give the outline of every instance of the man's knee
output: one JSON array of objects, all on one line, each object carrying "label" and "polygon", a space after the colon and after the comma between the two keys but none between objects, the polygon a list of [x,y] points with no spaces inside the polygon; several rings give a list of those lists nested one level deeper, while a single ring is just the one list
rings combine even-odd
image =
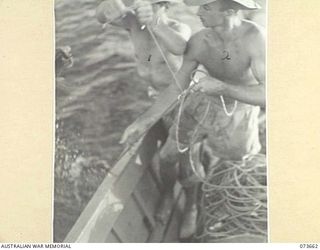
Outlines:
[{"label": "man's knee", "polygon": [[166,142],[162,148],[161,148],[159,156],[160,156],[160,162],[165,163],[174,163],[178,161],[179,154],[177,149],[176,146],[175,141],[168,137],[167,141]]},{"label": "man's knee", "polygon": [[205,178],[205,173],[203,165],[201,161],[201,149],[202,144],[200,143],[195,143],[191,149],[192,150],[187,152],[189,153],[184,154],[182,158],[181,157],[180,177],[180,183],[185,187],[191,187],[196,185],[200,182]]}]

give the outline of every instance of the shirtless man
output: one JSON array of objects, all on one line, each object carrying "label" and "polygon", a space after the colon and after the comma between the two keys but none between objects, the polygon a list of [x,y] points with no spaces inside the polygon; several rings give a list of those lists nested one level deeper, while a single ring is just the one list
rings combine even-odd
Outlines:
[{"label": "shirtless man", "polygon": [[[184,110],[180,118],[179,133],[179,143],[181,147],[188,147],[191,140],[195,142],[205,139],[216,157],[224,159],[238,160],[249,154],[256,154],[260,149],[258,134],[258,117],[260,106],[265,106],[265,40],[264,31],[255,23],[240,19],[238,12],[241,9],[251,10],[259,8],[254,0],[184,0],[189,5],[200,5],[198,15],[206,28],[192,36],[188,44],[182,67],[177,74],[178,84],[185,89],[189,86],[190,75],[200,64],[204,66],[209,75],[200,79],[198,84],[193,88],[194,92],[187,97]],[[188,151],[180,155],[177,149],[176,125],[171,127],[169,137],[160,153],[161,163],[161,168],[166,169],[172,168],[178,159],[180,162],[180,169],[182,177],[191,181],[185,187],[186,197],[186,202],[183,220],[180,231],[180,238],[186,238],[192,236],[196,230],[197,207],[196,202],[196,183],[192,184],[193,171],[190,166]],[[123,135],[123,140],[130,142],[135,141],[144,129],[157,120],[166,112],[173,108],[178,96],[182,91],[175,84],[171,84],[159,97],[154,105],[127,128]],[[201,121],[206,112],[207,116],[195,138],[192,133]],[[166,195],[166,200],[169,205],[172,200],[172,190],[169,185]],[[235,109],[232,115],[227,114],[226,110],[230,111]],[[209,112],[206,111],[210,100]]]},{"label": "shirtless man", "polygon": [[[168,61],[173,72],[177,72],[182,64],[182,56],[185,51],[187,43],[191,35],[190,27],[186,25],[168,17],[167,12],[171,3],[179,3],[179,0],[140,0],[134,2],[135,11],[130,10],[126,10],[123,17],[112,22],[112,24],[122,27],[128,30],[135,49],[137,64],[137,70],[140,77],[149,87],[149,96],[153,97],[166,88],[172,81],[172,74],[170,73],[167,65],[150,33],[153,32],[163,51]],[[108,0],[101,3],[97,9],[97,18],[102,24],[107,21],[104,12],[107,8]]]},{"label": "shirtless man", "polygon": [[[191,35],[191,29],[186,25],[168,17],[167,12],[171,3],[182,3],[182,0],[140,0],[134,2],[135,10],[126,10],[121,19],[114,20],[112,24],[122,27],[128,30],[135,49],[137,64],[137,70],[141,80],[148,85],[148,93],[150,97],[155,97],[170,85],[173,81],[173,75],[178,71],[182,64],[183,56],[189,39]],[[177,174],[175,168],[160,168],[160,175],[165,189],[170,183],[170,188],[175,183]],[[97,9],[97,19],[102,23],[108,22],[105,13],[108,9],[108,0],[101,3]],[[172,115],[168,115],[157,125],[164,126],[167,131],[172,124]],[[150,33],[152,32],[159,43],[169,65],[169,67]],[[161,205],[156,215],[156,219],[163,220]],[[120,143],[126,142],[123,139]]]}]

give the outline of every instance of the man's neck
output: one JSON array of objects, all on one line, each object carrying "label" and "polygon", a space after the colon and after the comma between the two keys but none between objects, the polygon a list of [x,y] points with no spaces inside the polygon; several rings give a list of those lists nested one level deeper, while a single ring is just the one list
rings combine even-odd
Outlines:
[{"label": "man's neck", "polygon": [[233,37],[237,34],[239,26],[240,26],[242,22],[240,18],[237,16],[233,16],[225,19],[224,23],[221,25],[213,27],[212,28],[220,37],[224,42],[232,40]]}]

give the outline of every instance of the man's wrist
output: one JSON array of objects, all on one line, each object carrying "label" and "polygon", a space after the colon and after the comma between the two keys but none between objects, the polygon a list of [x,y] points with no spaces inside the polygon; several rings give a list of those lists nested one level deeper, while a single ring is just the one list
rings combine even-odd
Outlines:
[{"label": "man's wrist", "polygon": [[208,92],[209,95],[225,95],[227,96],[229,94],[230,88],[229,84],[226,83],[220,80],[213,78],[211,78],[211,82],[212,80],[214,87],[215,85],[214,89],[210,89]]},{"label": "man's wrist", "polygon": [[234,86],[224,82],[222,82],[221,95],[222,95],[226,96],[231,97],[233,92],[234,92]]},{"label": "man's wrist", "polygon": [[228,95],[230,89],[228,84],[224,82],[221,81],[221,94],[224,95]]}]

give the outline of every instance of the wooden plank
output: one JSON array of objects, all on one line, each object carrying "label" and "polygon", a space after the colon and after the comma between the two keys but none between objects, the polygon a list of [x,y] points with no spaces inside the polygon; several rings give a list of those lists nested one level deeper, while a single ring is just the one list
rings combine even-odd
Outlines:
[{"label": "wooden plank", "polygon": [[135,195],[149,220],[153,227],[155,223],[154,217],[160,197],[160,193],[155,182],[154,181],[149,171],[146,171],[137,186],[134,192]]},{"label": "wooden plank", "polygon": [[[106,238],[107,234],[111,231],[113,225],[124,208],[126,204],[126,201],[131,194],[134,188],[141,178],[146,167],[145,165],[139,165],[132,163],[128,165],[128,166],[122,175],[118,179],[112,189],[106,190],[104,195],[98,205],[98,207],[91,211],[89,218],[82,218],[87,222],[82,231],[83,232],[78,233],[77,237],[74,242],[103,242]],[[70,241],[70,236],[65,242],[72,242]]]},{"label": "wooden plank", "polygon": [[113,196],[112,195],[111,189],[117,180],[119,175],[125,170],[130,160],[139,146],[140,146],[141,142],[137,142],[128,152],[126,152],[123,156],[112,169],[112,172],[107,175],[82,213],[79,217],[75,224],[68,234],[64,241],[72,243],[75,242],[88,242],[89,235],[99,221],[98,219],[104,212],[108,210],[108,206],[109,196]]},{"label": "wooden plank", "polygon": [[79,241],[83,242],[102,242],[106,237],[106,236],[111,230],[114,224],[118,217],[124,209],[126,205],[127,200],[135,186],[138,182],[142,175],[144,166],[132,165],[127,169],[125,174],[122,175],[116,183],[113,189],[109,191],[109,195],[105,201],[104,205],[97,209],[95,212],[98,215],[93,220],[92,224],[87,224],[91,227],[87,230],[85,235],[80,235]]},{"label": "wooden plank", "polygon": [[[156,141],[159,136],[159,131],[156,129],[152,129],[144,139],[143,142],[139,141],[129,150],[122,155],[116,165],[112,168],[112,172],[108,174],[86,207],[73,227],[68,234],[64,242],[104,242],[111,230],[116,220],[123,209],[127,198],[131,195],[132,191],[144,172],[145,168],[149,166],[150,161],[156,149]],[[137,155],[138,147],[142,165],[136,164],[132,161],[132,157]]]},{"label": "wooden plank", "polygon": [[[168,219],[165,223],[156,222],[154,229],[150,235],[148,242],[153,243],[157,243],[162,242],[164,236],[164,232],[165,233],[172,216],[172,212]],[[178,197],[179,198],[182,188],[181,190],[181,185],[177,182],[174,188],[174,195],[175,201],[172,207],[172,210],[176,205]]]},{"label": "wooden plank", "polygon": [[143,211],[145,224],[146,224],[147,227],[151,232],[154,227],[156,223],[155,222],[155,218],[154,220],[153,214],[148,208],[145,204],[143,199],[139,192],[136,191],[136,189],[133,193],[133,196],[135,200],[139,206],[142,211]]},{"label": "wooden plank", "polygon": [[149,231],[144,222],[144,216],[137,203],[132,197],[130,197],[124,209],[114,226],[114,229],[122,240],[124,238],[126,243],[144,243],[147,239],[149,235]]}]

